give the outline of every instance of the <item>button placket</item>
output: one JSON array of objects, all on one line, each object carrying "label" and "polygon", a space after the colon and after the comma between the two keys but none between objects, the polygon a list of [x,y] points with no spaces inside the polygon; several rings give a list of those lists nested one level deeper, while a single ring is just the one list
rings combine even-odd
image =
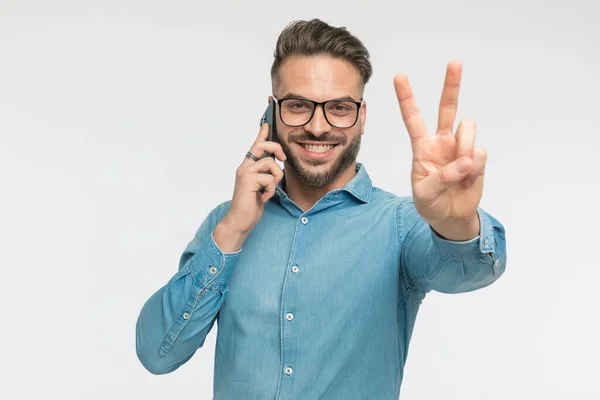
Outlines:
[{"label": "button placket", "polygon": [[[297,336],[299,333],[296,325],[293,321],[296,317],[292,311],[297,306],[298,286],[299,283],[297,274],[301,268],[296,264],[287,264],[289,269],[285,277],[286,281],[282,307],[282,312],[280,316],[282,324],[282,332],[281,351],[286,355],[283,361],[282,370],[282,376],[289,376],[290,380],[284,379],[283,385],[287,385],[291,383],[291,376],[294,371],[292,367],[297,358],[298,348],[298,340]],[[304,228],[309,222],[308,216],[301,216],[297,219],[296,232],[299,234],[295,237],[298,242],[302,241],[303,231],[309,228]],[[295,258],[297,249],[296,248],[291,256]],[[284,390],[285,386],[281,388]]]}]

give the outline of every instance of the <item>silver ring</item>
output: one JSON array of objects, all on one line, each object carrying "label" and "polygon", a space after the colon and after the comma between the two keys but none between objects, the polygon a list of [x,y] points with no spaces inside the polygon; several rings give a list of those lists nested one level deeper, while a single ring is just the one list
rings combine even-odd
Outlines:
[{"label": "silver ring", "polygon": [[254,155],[251,151],[249,151],[247,152],[245,157],[254,161],[259,161],[260,159]]}]

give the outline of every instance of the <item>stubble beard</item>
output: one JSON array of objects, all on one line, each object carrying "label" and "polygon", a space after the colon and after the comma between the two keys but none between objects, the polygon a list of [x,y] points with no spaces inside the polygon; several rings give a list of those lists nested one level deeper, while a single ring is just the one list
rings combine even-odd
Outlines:
[{"label": "stubble beard", "polygon": [[[325,171],[316,173],[310,170],[310,165],[318,166],[324,163],[319,160],[301,160],[298,154],[291,150],[287,142],[280,141],[283,150],[287,157],[286,162],[298,178],[299,182],[307,186],[314,187],[320,187],[331,184],[335,179],[356,161],[360,148],[362,135],[355,136],[350,144],[342,152],[329,168]],[[337,145],[340,146],[344,145],[344,142]],[[325,139],[319,139],[322,141],[328,141]]]}]

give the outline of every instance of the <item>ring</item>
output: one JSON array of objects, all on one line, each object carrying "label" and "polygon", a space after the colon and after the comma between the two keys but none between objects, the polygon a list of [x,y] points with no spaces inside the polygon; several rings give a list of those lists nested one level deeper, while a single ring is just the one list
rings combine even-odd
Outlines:
[{"label": "ring", "polygon": [[245,157],[254,161],[259,161],[259,158],[254,155],[251,151],[249,151],[247,152]]}]

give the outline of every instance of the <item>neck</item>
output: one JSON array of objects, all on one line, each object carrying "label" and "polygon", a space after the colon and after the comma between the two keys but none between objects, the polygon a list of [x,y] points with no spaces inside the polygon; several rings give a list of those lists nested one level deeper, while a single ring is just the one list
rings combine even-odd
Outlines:
[{"label": "neck", "polygon": [[334,181],[327,185],[319,187],[308,186],[300,182],[296,174],[289,166],[285,168],[285,190],[289,198],[295,203],[304,211],[308,210],[325,195],[329,192],[344,187],[356,174],[356,162],[354,162],[335,179]]}]

